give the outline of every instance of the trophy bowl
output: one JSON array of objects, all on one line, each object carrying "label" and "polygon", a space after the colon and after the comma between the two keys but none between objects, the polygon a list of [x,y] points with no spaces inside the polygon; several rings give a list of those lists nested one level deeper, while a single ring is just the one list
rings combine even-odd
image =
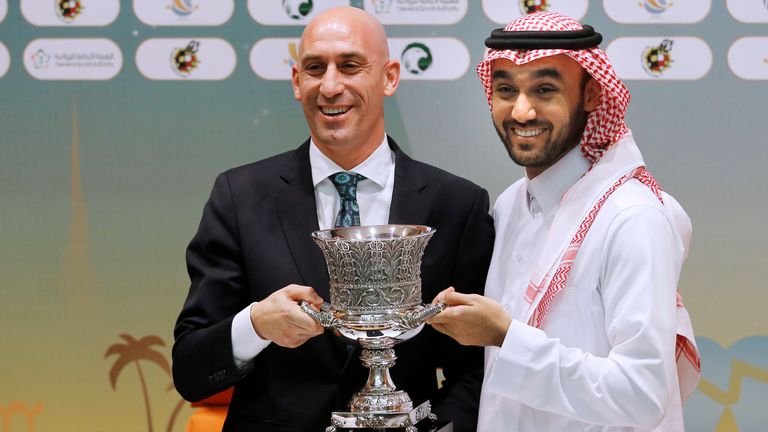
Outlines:
[{"label": "trophy bowl", "polygon": [[353,428],[405,428],[416,431],[414,424],[426,417],[434,419],[427,401],[414,409],[412,400],[405,391],[397,390],[390,377],[389,368],[395,364],[396,356],[393,348],[397,343],[412,338],[422,329],[427,319],[443,310],[443,304],[422,305],[420,270],[423,253],[429,240],[436,231],[431,227],[416,225],[378,225],[328,229],[312,233],[312,238],[322,250],[328,268],[330,287],[330,304],[324,303],[319,312],[305,303],[301,304],[302,310],[346,340],[362,346],[361,361],[369,370],[368,380],[362,390],[355,394],[350,402],[350,412],[333,412],[331,431],[336,427]]}]

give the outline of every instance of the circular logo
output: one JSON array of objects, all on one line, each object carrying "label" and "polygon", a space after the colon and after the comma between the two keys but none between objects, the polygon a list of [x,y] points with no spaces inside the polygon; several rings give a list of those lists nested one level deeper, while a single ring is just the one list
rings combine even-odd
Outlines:
[{"label": "circular logo", "polygon": [[409,73],[416,75],[422,74],[424,72],[431,66],[433,59],[430,49],[422,43],[415,42],[406,46],[401,55],[403,66]]},{"label": "circular logo", "polygon": [[84,8],[82,1],[76,0],[55,0],[55,6],[56,12],[59,18],[68,23],[73,22],[82,12]]},{"label": "circular logo", "polygon": [[200,62],[199,58],[197,54],[199,47],[199,42],[192,40],[186,47],[175,49],[172,54],[172,67],[177,73],[183,77],[187,77],[195,69],[196,69]]},{"label": "circular logo", "polygon": [[312,10],[313,6],[313,0],[307,0],[305,1],[301,0],[283,0],[282,3],[287,15],[291,18],[297,20],[307,16]]},{"label": "circular logo", "polygon": [[644,9],[650,13],[657,14],[663,13],[671,4],[671,2],[667,0],[644,0],[643,5]]},{"label": "circular logo", "polygon": [[550,0],[519,0],[519,7],[522,14],[529,14],[537,12],[549,10],[550,6]]},{"label": "circular logo", "polygon": [[665,39],[657,46],[650,46],[645,49],[642,54],[642,64],[647,73],[655,77],[659,77],[667,70],[671,67],[672,61],[671,52],[673,41]]},{"label": "circular logo", "polygon": [[194,0],[173,0],[170,8],[174,14],[180,17],[184,17],[188,16],[194,12],[198,7],[194,4]]}]

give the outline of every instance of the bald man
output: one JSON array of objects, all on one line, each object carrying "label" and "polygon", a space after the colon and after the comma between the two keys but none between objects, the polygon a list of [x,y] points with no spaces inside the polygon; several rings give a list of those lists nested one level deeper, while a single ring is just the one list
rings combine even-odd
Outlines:
[{"label": "bald man", "polygon": [[[176,323],[173,353],[173,374],[176,388],[184,398],[194,402],[235,386],[224,431],[319,431],[329,424],[331,412],[348,410],[347,402],[366,382],[367,371],[359,361],[359,348],[348,346],[301,311],[298,303],[303,300],[317,306],[329,298],[328,274],[321,251],[309,237],[313,231],[339,226],[395,223],[428,225],[437,229],[426,250],[422,266],[422,296],[426,302],[450,285],[466,293],[478,293],[483,287],[493,245],[493,224],[488,214],[488,192],[466,180],[407,157],[385,132],[384,98],[394,95],[399,83],[400,63],[390,58],[384,28],[371,15],[357,8],[335,8],[320,14],[308,24],[301,37],[298,62],[291,70],[294,96],[302,105],[311,137],[295,150],[224,172],[217,177],[198,230],[187,249],[187,264],[191,282],[189,294]],[[439,419],[454,421],[454,431],[475,431],[482,373],[482,350],[463,346],[427,327],[418,336],[397,346],[398,364],[390,370],[395,383],[418,404],[429,398]],[[357,204],[353,210],[343,204],[334,180],[356,178]],[[439,390],[436,369],[441,367],[446,378]]]}]

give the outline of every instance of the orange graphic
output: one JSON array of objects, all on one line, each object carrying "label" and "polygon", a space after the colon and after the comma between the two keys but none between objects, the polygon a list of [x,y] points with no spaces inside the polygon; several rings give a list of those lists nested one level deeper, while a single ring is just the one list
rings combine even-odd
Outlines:
[{"label": "orange graphic", "polygon": [[731,361],[732,370],[727,390],[723,390],[702,377],[697,389],[705,395],[719,403],[725,407],[716,427],[715,432],[738,432],[739,429],[732,412],[731,406],[737,403],[741,397],[741,386],[744,378],[750,378],[757,381],[768,384],[768,370],[762,369],[748,363],[733,359]]},{"label": "orange graphic", "polygon": [[24,402],[15,401],[10,403],[7,409],[0,403],[0,416],[3,432],[12,432],[11,425],[11,419],[16,413],[26,417],[27,428],[27,432],[35,432],[35,417],[41,413],[43,409],[42,403],[37,402],[30,407]]},{"label": "orange graphic", "polygon": [[[126,366],[133,364],[136,368],[143,392],[148,426],[148,432],[153,432],[153,425],[150,400],[147,385],[141,365],[142,361],[150,362],[158,366],[171,376],[170,364],[165,355],[158,351],[154,350],[153,346],[165,346],[163,339],[155,335],[146,336],[138,340],[127,334],[119,335],[125,342],[111,345],[107,350],[104,357],[118,356],[110,370],[109,376],[112,387],[116,391],[117,379]],[[185,402],[182,398],[175,406],[169,418],[166,428],[166,432],[171,432],[176,419]],[[175,390],[172,382],[166,387],[166,391]]]}]

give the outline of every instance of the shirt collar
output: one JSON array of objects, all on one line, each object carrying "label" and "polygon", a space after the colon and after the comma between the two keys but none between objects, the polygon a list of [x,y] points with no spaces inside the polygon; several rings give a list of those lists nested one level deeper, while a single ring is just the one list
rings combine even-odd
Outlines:
[{"label": "shirt collar", "polygon": [[[389,147],[387,143],[387,137],[385,133],[384,138],[378,148],[364,161],[349,171],[353,171],[364,176],[375,183],[382,188],[386,185],[392,170],[390,169],[394,164],[394,153]],[[312,173],[313,184],[315,187],[329,176],[340,171],[346,171],[319,150],[314,141],[310,139],[310,145],[309,154]]]},{"label": "shirt collar", "polygon": [[527,185],[529,208],[530,211],[534,211],[532,201],[535,201],[539,210],[545,214],[552,210],[558,204],[565,193],[590,167],[590,161],[583,156],[579,147],[580,146],[576,146],[554,164],[541,173],[533,179],[529,179]]}]

